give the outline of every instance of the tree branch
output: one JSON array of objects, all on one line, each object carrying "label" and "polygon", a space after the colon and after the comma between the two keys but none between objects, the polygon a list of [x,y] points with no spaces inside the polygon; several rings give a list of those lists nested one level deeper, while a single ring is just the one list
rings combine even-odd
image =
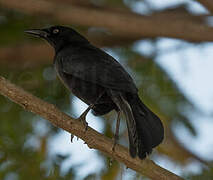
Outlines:
[{"label": "tree branch", "polygon": [[[10,68],[19,69],[32,68],[41,65],[49,64],[52,62],[51,57],[53,57],[53,51],[51,52],[52,49],[45,44],[37,44],[39,43],[34,44],[30,43],[32,44],[15,45],[17,46],[9,47],[1,47],[0,50],[0,62],[1,66],[5,66]],[[32,54],[36,54],[36,56],[32,56]]]},{"label": "tree branch", "polygon": [[19,0],[0,0],[1,6],[14,9],[32,15],[42,15],[48,18],[54,18],[60,22],[60,23],[73,24],[88,26],[103,27],[108,29],[116,35],[124,36],[139,37],[147,37],[151,38],[158,37],[163,37],[178,38],[190,41],[213,41],[213,28],[207,25],[183,19],[184,18],[176,18],[174,22],[172,15],[166,18],[158,18],[150,16],[134,15],[127,13],[121,13],[106,11],[102,11],[98,9],[76,6],[66,6],[48,1],[40,0],[29,0],[21,4]]},{"label": "tree branch", "polygon": [[16,103],[20,105],[25,109],[39,115],[44,118],[48,120],[55,126],[63,129],[84,140],[88,147],[100,150],[108,156],[118,161],[124,163],[128,167],[152,179],[161,180],[181,180],[182,178],[168,171],[157,165],[152,161],[148,159],[142,161],[138,158],[133,159],[129,155],[128,149],[120,145],[116,145],[114,153],[112,150],[111,151],[113,144],[112,140],[99,133],[93,129],[89,127],[85,133],[84,129],[84,125],[75,119],[67,115],[59,110],[53,105],[43,101],[11,83],[2,77],[0,75],[0,94],[4,95]]}]

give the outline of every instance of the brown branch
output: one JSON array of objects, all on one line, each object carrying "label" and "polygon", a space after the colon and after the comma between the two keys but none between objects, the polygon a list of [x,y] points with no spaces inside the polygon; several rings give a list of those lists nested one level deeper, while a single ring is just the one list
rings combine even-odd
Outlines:
[{"label": "brown branch", "polygon": [[0,76],[0,94],[4,95],[16,103],[20,105],[25,109],[39,115],[44,118],[48,120],[55,126],[63,129],[84,140],[88,147],[100,150],[108,156],[118,161],[124,163],[128,167],[152,179],[161,180],[178,180],[182,178],[168,171],[157,165],[152,161],[148,159],[142,161],[138,158],[133,159],[129,155],[128,149],[120,145],[116,145],[114,153],[112,150],[111,151],[113,144],[112,140],[99,133],[93,129],[89,127],[87,131],[84,130],[84,125],[75,119],[67,115],[59,110],[53,105],[43,101],[11,83]]},{"label": "brown branch", "polygon": [[[40,65],[50,64],[52,62],[50,57],[53,57],[53,52],[50,46],[48,48],[48,45],[43,43],[41,44],[26,44],[17,46],[9,47],[4,47],[0,48],[0,61],[1,67],[4,66],[11,68],[18,69],[32,68],[37,66]],[[36,56],[32,56],[32,54],[36,54]]]},{"label": "brown branch", "polygon": [[75,1],[77,0],[52,0],[50,1],[54,2],[67,5],[71,5],[90,8],[95,8],[103,10],[118,12],[123,13],[131,13],[131,11],[128,6],[123,5],[125,4],[120,4],[119,6],[113,5],[113,6],[108,4],[110,3],[105,3],[97,4],[91,1],[79,0]]},{"label": "brown branch", "polygon": [[61,23],[70,24],[74,24],[88,26],[104,27],[110,30],[115,34],[118,35],[136,37],[147,37],[151,38],[158,37],[165,37],[178,38],[190,41],[213,41],[213,28],[206,25],[187,20],[181,18],[177,18],[174,22],[174,18],[170,18],[170,15],[166,18],[156,18],[151,16],[149,17],[138,15],[131,15],[128,13],[119,13],[107,11],[102,11],[98,9],[82,7],[78,6],[64,6],[59,4],[41,0],[29,0],[21,4],[19,0],[0,0],[0,6],[10,8],[26,13],[30,15],[37,15],[46,17],[50,18],[54,18]]}]

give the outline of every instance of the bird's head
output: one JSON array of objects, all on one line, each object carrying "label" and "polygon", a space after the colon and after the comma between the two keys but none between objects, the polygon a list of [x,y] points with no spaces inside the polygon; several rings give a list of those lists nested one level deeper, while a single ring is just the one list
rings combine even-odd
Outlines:
[{"label": "bird's head", "polygon": [[88,43],[88,40],[81,35],[73,29],[68,27],[60,26],[52,26],[52,27],[40,29],[30,29],[25,31],[25,32],[34,36],[42,38],[48,41],[55,49],[57,51],[61,49],[66,46],[72,45],[76,46],[75,45],[81,44]]}]

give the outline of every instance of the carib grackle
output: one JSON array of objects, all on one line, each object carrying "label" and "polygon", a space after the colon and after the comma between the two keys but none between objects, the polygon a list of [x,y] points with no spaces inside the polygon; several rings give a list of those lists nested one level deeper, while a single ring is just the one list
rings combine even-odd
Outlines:
[{"label": "carib grackle", "polygon": [[125,70],[114,58],[98,48],[92,45],[87,39],[71,28],[62,26],[52,26],[52,27],[41,29],[33,29],[25,31],[27,33],[47,40],[55,50],[54,65],[56,71],[60,79],[71,92],[89,106],[85,112],[78,118],[86,125],[85,117],[89,110],[92,109],[93,114],[99,116],[103,115],[113,110],[117,111],[118,114],[116,128],[113,150],[118,138],[120,119],[120,112],[123,112],[125,116],[128,132],[129,142],[129,151],[132,158],[137,156],[141,159],[143,159],[153,151],[151,150],[162,142],[164,135],[164,129],[160,119],[141,101],[138,95],[138,90],[130,75]]}]

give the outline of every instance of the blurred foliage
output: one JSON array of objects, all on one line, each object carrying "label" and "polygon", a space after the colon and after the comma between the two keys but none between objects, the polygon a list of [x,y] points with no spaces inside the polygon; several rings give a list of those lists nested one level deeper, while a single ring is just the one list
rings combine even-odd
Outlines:
[{"label": "blurred foliage", "polygon": [[212,174],[213,170],[213,166],[211,165],[212,166],[208,168],[210,169],[206,169],[200,172],[200,174],[187,176],[185,177],[186,179],[195,180],[212,180],[213,175]]},{"label": "blurred foliage", "polygon": [[1,37],[0,46],[5,46],[15,44],[22,41],[24,37],[23,30],[26,29],[27,29],[33,25],[40,24],[38,18],[29,17],[21,13],[10,11],[9,10],[0,8],[0,18],[1,16],[0,23],[0,31]]},{"label": "blurred foliage", "polygon": [[[61,168],[62,164],[70,157],[65,155],[59,154],[52,156],[49,155],[48,145],[51,138],[59,133],[59,129],[54,127],[46,121],[35,115],[25,111],[19,106],[4,97],[0,96],[0,179],[7,180],[14,180],[18,179],[22,180],[29,179],[47,179],[51,180],[70,179],[79,179],[76,175],[77,167],[72,166],[62,173]],[[116,54],[127,69],[129,68],[138,85],[140,96],[147,105],[162,118],[164,123],[170,127],[171,123],[182,122],[192,134],[196,135],[196,131],[188,119],[186,111],[195,108],[191,103],[178,88],[166,72],[154,61],[156,54],[154,53],[150,56],[137,53],[134,49],[134,43],[126,47],[120,47],[111,49],[112,52]],[[38,67],[34,69],[27,69],[23,71],[16,69],[11,70],[9,65],[5,67],[0,66],[0,74],[21,87],[44,100],[54,104],[59,107],[62,111],[69,112],[72,110],[72,95],[71,98],[68,91],[57,78],[51,65]],[[0,7],[0,47],[8,47],[16,44],[20,45],[29,41],[40,41],[36,39],[30,40],[23,34],[24,29],[46,26],[57,23],[50,17],[43,18],[36,16],[28,16],[20,12],[4,9]],[[118,162],[111,160],[98,151],[98,157],[103,160],[104,165],[104,169],[100,172],[88,174],[84,179],[88,180],[97,179],[116,179],[121,176],[125,171]],[[93,0],[90,2],[100,6],[117,7],[127,10],[131,10],[129,6],[140,1],[137,0],[133,1],[111,0],[103,0],[100,2]],[[110,113],[104,117],[104,128],[103,133],[109,137],[113,137],[115,121],[114,123],[115,113]],[[203,170],[200,175],[187,174],[187,179],[197,180],[204,179],[213,179],[213,169],[210,170]],[[121,122],[120,139],[121,143],[126,145],[126,134],[124,121]],[[136,173],[133,179],[146,179]],[[82,26],[77,28],[87,32],[89,27]],[[150,2],[142,1],[148,7],[150,7]],[[40,126],[44,126],[46,130],[42,131]],[[153,40],[154,47],[156,40]]]}]

